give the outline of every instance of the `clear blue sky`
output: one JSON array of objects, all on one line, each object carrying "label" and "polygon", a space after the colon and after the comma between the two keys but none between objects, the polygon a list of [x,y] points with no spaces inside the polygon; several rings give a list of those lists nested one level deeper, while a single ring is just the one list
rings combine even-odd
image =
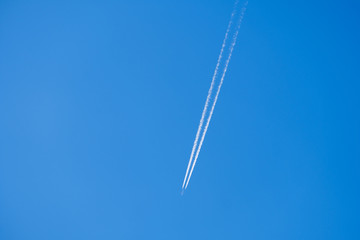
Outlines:
[{"label": "clear blue sky", "polygon": [[0,5],[0,239],[8,240],[107,239],[338,239],[360,239],[360,194],[359,190],[360,176],[360,48],[360,4],[356,1],[250,1],[214,115],[189,187],[183,197],[179,194],[200,116],[234,1],[174,1],[19,1],[1,0]]}]

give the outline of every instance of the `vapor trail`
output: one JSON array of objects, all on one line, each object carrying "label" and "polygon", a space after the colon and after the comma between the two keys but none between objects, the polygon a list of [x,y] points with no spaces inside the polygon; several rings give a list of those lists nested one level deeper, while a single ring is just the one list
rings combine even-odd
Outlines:
[{"label": "vapor trail", "polygon": [[208,93],[205,104],[200,121],[196,135],[192,149],[191,155],[189,161],[184,179],[182,187],[183,189],[188,175],[189,170],[191,165],[195,150],[196,149],[200,134],[204,121],[207,110],[214,85],[218,70],[222,57],[223,53],[231,26],[233,21],[233,18],[236,12],[236,7],[238,3],[238,0],[235,3],[235,5],[229,22],[227,28],[225,35],[217,62],[215,70],[212,78],[211,85],[208,91]]},{"label": "vapor trail", "polygon": [[241,24],[248,2],[245,2],[244,6],[241,11],[240,17],[238,23],[235,34],[234,33],[233,41],[230,47],[229,53],[223,72],[218,88],[216,94],[212,107],[205,126],[196,154],[192,165],[190,173],[185,186],[185,190],[187,188],[188,184],[193,172],[194,167],[196,163],[207,131],[210,121],[212,117],[215,106],[222,86],[223,82],[232,54],[237,38]]}]

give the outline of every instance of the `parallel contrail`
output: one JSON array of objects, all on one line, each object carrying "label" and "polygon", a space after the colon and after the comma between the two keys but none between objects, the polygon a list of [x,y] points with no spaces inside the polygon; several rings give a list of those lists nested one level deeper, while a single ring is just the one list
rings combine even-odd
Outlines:
[{"label": "parallel contrail", "polygon": [[200,133],[202,128],[207,110],[214,85],[218,70],[222,57],[223,53],[231,26],[233,21],[233,18],[236,12],[236,7],[238,3],[238,0],[235,3],[234,9],[231,15],[231,16],[225,35],[222,45],[220,53],[218,57],[217,63],[216,66],[212,79],[211,85],[208,91],[208,93],[205,104],[200,121],[196,135],[192,149],[191,155],[189,161],[184,179],[182,187],[183,189],[188,175],[188,174],[192,161],[194,154],[199,138]]},{"label": "parallel contrail", "polygon": [[239,20],[236,31],[233,38],[233,41],[230,47],[229,53],[223,72],[218,88],[216,94],[214,101],[203,132],[195,157],[192,165],[191,170],[184,189],[186,189],[189,183],[189,181],[192,175],[194,167],[197,161],[198,157],[200,151],[207,131],[210,121],[212,117],[215,106],[222,86],[223,82],[228,66],[229,62],[231,58],[234,47],[235,46],[240,27],[248,2],[245,2],[244,7],[242,8]]}]

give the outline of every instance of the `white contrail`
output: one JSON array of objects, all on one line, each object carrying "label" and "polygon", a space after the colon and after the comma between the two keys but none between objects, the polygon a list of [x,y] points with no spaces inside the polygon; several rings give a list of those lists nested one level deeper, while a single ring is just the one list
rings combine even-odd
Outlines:
[{"label": "white contrail", "polygon": [[198,147],[197,150],[190,173],[185,186],[185,190],[187,188],[189,181],[192,175],[193,170],[195,165],[204,140],[208,127],[213,114],[214,109],[219,95],[228,66],[229,62],[231,58],[234,47],[235,46],[240,27],[246,8],[248,2],[245,2],[244,6],[241,11],[241,13],[237,27],[235,34],[234,33],[233,41],[230,47],[229,53],[223,72],[218,88],[216,94],[211,110],[209,115]]},{"label": "white contrail", "polygon": [[218,70],[222,57],[223,53],[231,26],[233,21],[233,18],[236,12],[236,7],[238,3],[238,0],[235,3],[234,9],[231,15],[231,16],[225,35],[217,62],[215,70],[212,79],[211,85],[208,91],[208,93],[205,104],[200,121],[199,125],[194,142],[192,149],[191,155],[189,161],[184,179],[182,187],[183,189],[188,175],[188,174],[192,161],[194,154],[199,138],[199,137],[203,124],[207,110],[214,85]]}]

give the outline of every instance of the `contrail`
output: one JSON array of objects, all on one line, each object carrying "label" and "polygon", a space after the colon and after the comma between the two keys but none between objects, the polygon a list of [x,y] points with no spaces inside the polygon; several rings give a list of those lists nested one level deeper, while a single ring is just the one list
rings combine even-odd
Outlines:
[{"label": "contrail", "polygon": [[211,85],[208,91],[208,93],[205,104],[200,121],[196,135],[192,149],[191,155],[189,161],[184,179],[182,187],[183,189],[188,175],[188,174],[192,161],[194,154],[199,138],[199,137],[204,121],[207,110],[214,85],[218,70],[222,57],[223,53],[231,26],[233,21],[233,18],[236,12],[236,7],[238,3],[238,0],[235,3],[233,11],[231,15],[230,21],[229,21],[225,35],[217,62],[215,70],[212,78]]},{"label": "contrail", "polygon": [[209,115],[198,147],[197,150],[191,169],[190,173],[185,186],[185,190],[187,188],[188,184],[193,172],[194,167],[197,161],[198,157],[200,151],[207,131],[210,121],[212,117],[215,106],[222,86],[223,82],[232,54],[236,42],[240,27],[248,2],[246,1],[243,8],[242,8],[239,20],[236,31],[233,38],[233,41],[230,47],[229,53],[223,72],[216,94],[211,110]]}]

